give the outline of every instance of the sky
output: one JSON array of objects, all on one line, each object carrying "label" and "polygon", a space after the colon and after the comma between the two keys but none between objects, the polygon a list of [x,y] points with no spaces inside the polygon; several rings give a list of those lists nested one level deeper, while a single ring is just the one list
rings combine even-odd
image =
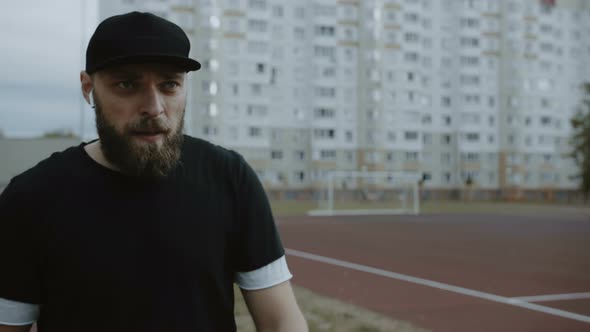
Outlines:
[{"label": "sky", "polygon": [[[85,136],[95,136],[93,125],[94,118],[92,109],[83,103],[79,83],[79,74],[85,63],[83,56],[88,41],[97,23],[97,0],[21,0],[4,2],[0,11],[0,128],[7,137],[29,137],[42,135],[44,132],[56,130],[72,130],[77,134],[84,128]],[[82,113],[84,118],[84,126],[81,125]]]}]

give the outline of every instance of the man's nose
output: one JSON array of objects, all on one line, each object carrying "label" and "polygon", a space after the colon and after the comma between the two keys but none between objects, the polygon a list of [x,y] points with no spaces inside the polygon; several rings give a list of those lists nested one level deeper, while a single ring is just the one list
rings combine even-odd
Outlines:
[{"label": "man's nose", "polygon": [[159,89],[155,86],[147,86],[144,90],[142,97],[141,109],[140,110],[142,116],[151,117],[156,117],[163,113],[165,109],[164,104],[164,99]]}]

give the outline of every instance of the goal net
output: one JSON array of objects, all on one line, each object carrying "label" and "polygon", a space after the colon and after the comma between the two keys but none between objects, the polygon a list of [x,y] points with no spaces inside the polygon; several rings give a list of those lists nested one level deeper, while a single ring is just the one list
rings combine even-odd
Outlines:
[{"label": "goal net", "polygon": [[316,216],[350,215],[393,214],[418,214],[420,209],[419,202],[418,182],[421,178],[419,174],[406,172],[345,171],[334,171],[328,173],[317,192],[318,208],[308,212],[309,215]]}]

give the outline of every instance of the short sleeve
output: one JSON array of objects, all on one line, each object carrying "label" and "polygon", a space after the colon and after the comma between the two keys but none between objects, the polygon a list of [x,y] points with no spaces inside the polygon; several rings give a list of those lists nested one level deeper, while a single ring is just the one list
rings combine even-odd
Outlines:
[{"label": "short sleeve", "polygon": [[237,273],[235,279],[236,283],[241,289],[250,290],[257,290],[272,287],[291,279],[292,275],[289,270],[285,256],[283,256],[275,261],[254,271],[242,272]]},{"label": "short sleeve", "polygon": [[19,189],[14,178],[0,195],[0,265],[1,269],[0,278],[0,298],[34,304],[40,303],[40,289],[39,254],[38,248],[40,240],[33,216],[33,212],[41,208],[31,203],[30,195]]},{"label": "short sleeve", "polygon": [[236,232],[233,239],[234,265],[235,272],[244,272],[256,270],[278,259],[285,254],[275,223],[267,196],[256,174],[243,158],[239,155],[239,164],[237,168],[236,187],[237,216],[236,225]]},{"label": "short sleeve", "polygon": [[0,298],[0,324],[4,325],[15,326],[19,326],[31,324],[37,321],[39,314],[39,305],[24,303]]}]

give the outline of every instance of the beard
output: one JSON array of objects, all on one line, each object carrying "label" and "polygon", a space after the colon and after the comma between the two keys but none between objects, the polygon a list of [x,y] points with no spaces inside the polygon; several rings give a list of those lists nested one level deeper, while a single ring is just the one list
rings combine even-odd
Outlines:
[{"label": "beard", "polygon": [[[143,118],[139,121],[126,125],[121,134],[107,118],[103,112],[99,102],[95,95],[96,126],[102,152],[106,159],[125,174],[148,180],[165,178],[180,162],[181,150],[184,139],[183,133],[184,121],[184,109],[182,113],[177,128],[172,128],[170,122],[160,118]],[[164,134],[164,139],[160,145],[156,142],[140,144],[133,136],[142,132],[156,132]]]}]

